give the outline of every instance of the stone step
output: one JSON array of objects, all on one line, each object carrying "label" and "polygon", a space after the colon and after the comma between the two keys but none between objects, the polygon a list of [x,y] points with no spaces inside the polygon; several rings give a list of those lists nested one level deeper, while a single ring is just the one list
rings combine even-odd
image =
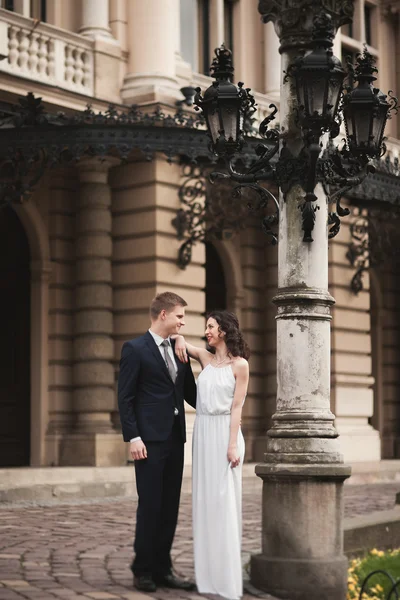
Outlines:
[{"label": "stone step", "polygon": [[[32,467],[20,468],[0,469],[0,503],[27,501],[42,501],[81,498],[111,497],[120,496],[136,497],[135,478],[133,464],[123,467],[54,467],[36,468]],[[370,483],[391,482],[400,481],[400,461],[395,460],[376,463],[356,463],[352,465],[353,473],[346,485],[357,485]],[[247,463],[243,467],[243,486],[246,491],[257,493],[261,491],[262,481],[254,473],[255,464]],[[185,465],[184,472],[182,491],[188,493],[191,489],[191,466]]]}]

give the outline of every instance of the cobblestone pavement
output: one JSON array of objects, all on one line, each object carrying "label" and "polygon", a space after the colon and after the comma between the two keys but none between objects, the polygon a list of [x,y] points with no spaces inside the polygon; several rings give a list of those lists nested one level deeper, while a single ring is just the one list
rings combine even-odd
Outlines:
[{"label": "cobblestone pavement", "polygon": [[[61,503],[2,505],[0,509],[0,600],[79,600],[151,600],[150,596],[134,592],[129,566],[132,556],[131,546],[134,528],[135,501],[128,499],[79,500]],[[398,483],[357,486],[345,486],[346,516],[352,516],[393,507],[396,493],[400,487]],[[179,524],[173,550],[175,569],[179,574],[193,579],[193,567],[190,495],[184,494],[182,499]],[[244,493],[243,514],[243,562],[245,566],[251,553],[260,551],[260,492]],[[197,593],[182,593],[159,588],[152,597],[158,600],[172,600],[176,599],[193,600],[201,598]],[[243,599],[249,600],[257,595],[253,589],[251,594],[248,589]],[[258,597],[272,598],[265,594]]]}]

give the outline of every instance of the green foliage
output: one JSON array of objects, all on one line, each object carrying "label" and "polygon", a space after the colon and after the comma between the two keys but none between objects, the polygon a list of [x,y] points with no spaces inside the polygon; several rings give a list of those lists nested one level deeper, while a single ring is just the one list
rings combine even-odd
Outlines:
[{"label": "green foliage", "polygon": [[[396,581],[400,579],[400,549],[389,550],[385,551],[374,549],[363,557],[354,559],[350,562],[348,584],[348,589],[347,600],[358,600],[362,584],[368,575],[372,572],[378,570],[383,570],[388,572],[393,578]],[[362,600],[386,600],[392,585],[390,578],[380,573],[375,575],[369,580],[366,592],[362,595]],[[392,598],[396,598],[395,593]]]}]

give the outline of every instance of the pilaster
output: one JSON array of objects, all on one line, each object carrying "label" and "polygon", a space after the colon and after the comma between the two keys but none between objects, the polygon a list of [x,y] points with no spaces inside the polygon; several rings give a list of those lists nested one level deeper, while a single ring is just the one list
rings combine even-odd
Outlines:
[{"label": "pilaster", "polygon": [[112,159],[89,159],[81,159],[78,169],[80,187],[76,213],[75,257],[76,261],[75,309],[73,330],[74,334],[72,354],[73,360],[72,378],[73,382],[72,405],[74,416],[73,432],[64,437],[60,455],[60,465],[86,465],[103,466],[125,464],[124,447],[112,424],[111,416],[115,406],[115,384],[112,360],[114,356],[111,265],[112,249],[111,224],[111,192],[108,182],[108,170],[117,163]]},{"label": "pilaster", "polygon": [[[187,301],[184,335],[194,344],[203,344],[201,339],[204,334],[205,288],[205,250],[202,244],[194,245],[192,261],[184,271],[177,266],[178,251],[181,242],[177,240],[172,222],[180,205],[178,194],[178,189],[182,181],[181,167],[175,164],[169,166],[163,157],[157,157],[151,162],[140,161],[120,166],[114,170],[111,179],[114,200],[113,208],[113,279],[114,333],[115,346],[114,363],[117,378],[119,360],[122,346],[125,341],[144,334],[150,325],[149,308],[150,302],[157,293],[168,291],[176,292]],[[191,434],[194,418],[194,410],[186,404],[187,442],[185,452],[185,464],[191,464]],[[193,370],[198,372],[197,362],[192,361]],[[119,421],[118,413],[114,413],[115,422]]]},{"label": "pilaster", "polygon": [[336,416],[336,426],[340,435],[340,446],[346,460],[350,462],[365,461],[379,461],[381,457],[379,432],[370,424],[374,411],[374,379],[372,375],[372,359],[370,303],[370,286],[368,274],[363,277],[364,289],[356,295],[351,291],[350,284],[354,271],[346,256],[351,241],[350,228],[351,221],[356,217],[351,216],[342,223],[340,234],[330,242],[329,257],[329,273],[330,287],[337,301],[333,310],[332,333],[332,353],[331,357],[332,377],[332,391],[331,396],[332,408]]}]

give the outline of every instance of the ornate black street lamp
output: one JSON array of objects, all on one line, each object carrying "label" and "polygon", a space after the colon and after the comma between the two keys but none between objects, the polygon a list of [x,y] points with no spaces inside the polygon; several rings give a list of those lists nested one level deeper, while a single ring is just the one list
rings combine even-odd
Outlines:
[{"label": "ornate black street lamp", "polygon": [[[315,191],[316,184],[321,181],[327,192],[328,202],[336,201],[336,209],[328,214],[329,237],[334,237],[340,230],[340,218],[350,212],[340,206],[340,199],[344,192],[361,183],[374,168],[369,161],[383,155],[385,148],[383,142],[384,128],[392,110],[397,110],[397,100],[389,94],[389,98],[372,85],[377,70],[373,63],[374,59],[365,48],[363,55],[358,55],[354,71],[354,86],[342,86],[346,73],[339,60],[332,53],[334,31],[329,14],[321,13],[314,18],[310,49],[302,56],[295,58],[287,70],[284,81],[295,85],[297,101],[295,121],[302,131],[303,149],[294,157],[284,144],[277,159],[281,136],[279,130],[267,128],[278,109],[271,103],[272,113],[260,124],[259,133],[268,143],[258,145],[257,152],[259,159],[246,172],[237,172],[233,165],[244,144],[243,122],[255,112],[255,101],[249,89],[244,89],[241,82],[237,86],[232,83],[233,68],[231,52],[223,46],[217,50],[211,69],[216,79],[202,96],[198,87],[194,105],[202,110],[206,120],[212,152],[225,160],[228,173],[214,172],[210,179],[229,178],[241,186],[250,187],[258,192],[265,202],[272,197],[277,207],[277,201],[260,182],[274,182],[284,193],[296,183],[301,184],[306,192],[301,205],[303,240],[311,243],[317,207]],[[328,131],[331,140],[339,134],[341,121],[344,120],[347,138],[346,145],[340,150],[331,143],[321,156],[321,136]],[[270,218],[270,224],[278,223],[277,215]]]},{"label": "ornate black street lamp", "polygon": [[298,107],[298,121],[305,132],[311,131],[319,138],[322,132],[331,130],[335,122],[341,93],[346,73],[339,60],[332,53],[332,38],[333,34],[329,16],[324,14],[314,20],[313,38],[311,43],[312,50],[296,60],[289,70],[289,74],[293,76],[295,81]]},{"label": "ornate black street lamp", "polygon": [[372,85],[376,78],[374,74],[377,70],[373,63],[373,57],[365,50],[363,55],[359,56],[355,70],[354,78],[358,85],[353,89],[347,89],[343,97],[343,115],[345,124],[348,149],[353,155],[365,155],[372,158],[377,158],[383,155],[386,149],[383,140],[385,126],[391,109],[396,101],[389,92],[390,103],[387,99],[387,96]]},{"label": "ornate black street lamp", "polygon": [[199,87],[195,99],[195,104],[202,109],[212,141],[212,146],[216,154],[229,156],[241,150],[244,142],[243,126],[244,120],[250,113],[255,111],[255,101],[249,90],[243,89],[243,83],[239,82],[237,86],[231,82],[233,77],[232,52],[223,45],[214,51],[216,55],[210,68],[211,73],[215,77],[215,81],[206,91],[202,99]]}]

